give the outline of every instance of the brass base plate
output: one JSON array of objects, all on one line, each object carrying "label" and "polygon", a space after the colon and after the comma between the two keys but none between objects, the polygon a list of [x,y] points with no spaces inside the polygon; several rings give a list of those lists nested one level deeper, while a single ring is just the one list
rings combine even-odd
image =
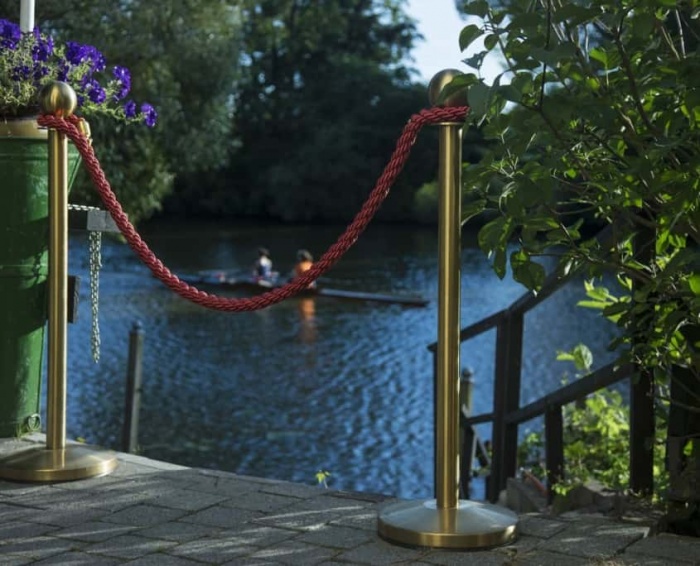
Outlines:
[{"label": "brass base plate", "polygon": [[16,453],[0,459],[0,478],[4,479],[31,482],[57,482],[77,480],[109,474],[117,467],[116,453],[91,446],[79,444],[72,444],[62,449],[51,450],[44,447],[33,447]]},{"label": "brass base plate", "polygon": [[512,542],[516,537],[518,516],[510,510],[494,505],[468,500],[459,500],[457,508],[438,508],[435,500],[394,503],[384,508],[380,513],[378,519],[378,535],[389,541],[411,546],[458,549],[480,549],[498,546]]}]

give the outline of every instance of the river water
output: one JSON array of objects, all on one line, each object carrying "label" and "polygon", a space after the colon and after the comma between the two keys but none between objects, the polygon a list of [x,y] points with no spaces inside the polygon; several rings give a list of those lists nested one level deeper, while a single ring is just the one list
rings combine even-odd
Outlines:
[{"label": "river water", "polygon": [[[365,291],[419,294],[431,300],[427,308],[349,301],[327,298],[293,299],[258,312],[231,314],[207,310],[181,299],[155,279],[127,245],[104,238],[100,291],[101,360],[95,365],[90,355],[90,317],[87,240],[84,234],[71,234],[69,255],[70,273],[80,275],[83,283],[77,323],[68,326],[68,436],[119,450],[123,416],[129,331],[137,320],[145,332],[139,450],[144,456],[185,465],[221,469],[237,473],[314,484],[317,469],[331,471],[329,487],[395,495],[407,499],[433,496],[433,397],[432,356],[426,347],[437,338],[437,236],[435,228],[372,225],[325,278],[327,286]],[[140,231],[158,257],[176,274],[221,268],[248,273],[260,245],[270,248],[275,267],[285,274],[292,266],[297,248],[308,248],[317,258],[336,239],[344,227],[159,222],[146,225]],[[529,402],[558,387],[570,365],[555,361],[556,352],[584,342],[594,351],[597,366],[612,358],[605,348],[615,330],[594,312],[574,306],[583,295],[581,283],[566,287],[525,317],[522,401]],[[464,327],[508,305],[525,291],[510,279],[499,280],[471,239],[465,235],[462,256],[462,323]],[[491,411],[495,340],[493,330],[461,346],[461,365],[473,370],[475,379],[474,410],[478,413]],[[488,439],[491,428],[484,424],[479,433]]]}]

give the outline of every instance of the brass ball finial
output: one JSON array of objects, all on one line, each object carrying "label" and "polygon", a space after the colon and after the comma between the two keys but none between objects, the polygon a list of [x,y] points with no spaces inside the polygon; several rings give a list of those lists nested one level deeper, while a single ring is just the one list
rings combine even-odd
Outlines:
[{"label": "brass ball finial", "polygon": [[[453,69],[446,69],[437,73],[431,80],[428,86],[428,93],[429,101],[432,106],[436,105],[439,99],[441,93],[445,86],[451,82],[456,76],[464,74],[461,71]],[[452,107],[467,106],[468,104],[466,92],[460,91],[449,96],[441,102],[442,106]]]},{"label": "brass ball finial", "polygon": [[56,116],[65,118],[73,114],[77,106],[77,97],[72,87],[65,82],[55,81],[45,85],[41,90],[39,94],[39,101],[42,112],[48,114],[52,114]]}]

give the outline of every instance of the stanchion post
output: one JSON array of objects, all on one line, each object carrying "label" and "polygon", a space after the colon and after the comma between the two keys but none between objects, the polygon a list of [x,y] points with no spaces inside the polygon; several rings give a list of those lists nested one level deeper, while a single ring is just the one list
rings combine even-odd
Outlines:
[{"label": "stanchion post", "polygon": [[[67,140],[64,134],[54,129],[49,129],[48,134],[49,168],[49,267],[48,356],[47,399],[47,449],[52,450],[60,450],[65,448],[66,431],[66,408],[67,388],[66,384],[67,362],[67,317],[68,289],[67,279],[68,263],[67,243],[68,225],[67,198],[68,189]],[[70,114],[75,105],[67,103],[71,105]]]},{"label": "stanchion post", "polygon": [[[378,534],[389,541],[415,546],[447,548],[485,548],[507,543],[513,540],[516,534],[517,516],[510,511],[493,505],[459,499],[460,448],[459,443],[460,394],[459,389],[461,250],[461,186],[462,122],[439,123],[439,165],[438,174],[439,196],[439,253],[437,371],[436,380],[436,500],[394,503],[383,509],[378,518]],[[446,69],[438,74],[430,81],[429,94],[432,104],[436,104],[442,91],[460,72]],[[466,106],[467,101],[463,96],[455,95],[442,102],[448,106]]]},{"label": "stanchion post", "polygon": [[[46,447],[37,449],[33,447],[11,455],[0,460],[0,478],[24,481],[67,481],[108,474],[116,467],[116,454],[81,444],[66,445],[67,349],[68,293],[67,271],[68,257],[68,207],[67,203],[68,185],[67,140],[65,135],[55,129],[50,129],[48,134],[49,174],[49,319]],[[77,106],[76,94],[70,86],[61,82],[55,82],[45,86],[39,96],[43,112],[69,118]]]},{"label": "stanchion post", "polygon": [[129,334],[129,350],[127,371],[125,405],[125,410],[122,439],[122,451],[130,453],[134,453],[137,449],[142,376],[143,332],[141,322],[135,321]]}]

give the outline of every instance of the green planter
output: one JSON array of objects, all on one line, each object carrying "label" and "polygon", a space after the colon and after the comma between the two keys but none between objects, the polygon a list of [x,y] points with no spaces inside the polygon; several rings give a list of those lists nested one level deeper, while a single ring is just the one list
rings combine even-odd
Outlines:
[{"label": "green planter", "polygon": [[[40,398],[44,336],[47,317],[47,287],[49,231],[48,202],[48,154],[47,131],[38,129],[33,119],[0,123],[0,437],[11,437],[39,427]],[[74,180],[80,161],[77,150],[69,145],[69,187]]]}]

